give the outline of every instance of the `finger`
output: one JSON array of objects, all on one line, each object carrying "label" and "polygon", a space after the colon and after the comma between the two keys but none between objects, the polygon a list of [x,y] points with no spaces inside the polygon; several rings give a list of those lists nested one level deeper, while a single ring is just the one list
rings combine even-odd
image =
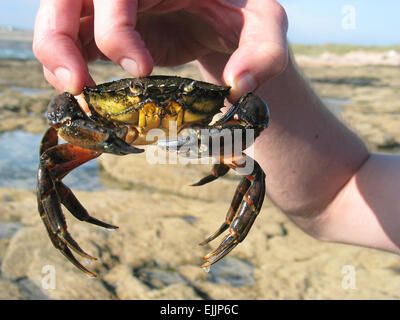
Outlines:
[{"label": "finger", "polygon": [[83,0],[83,2],[81,10],[80,16],[83,17],[93,16],[94,14],[94,10],[93,1],[91,0]]},{"label": "finger", "polygon": [[35,20],[35,29],[33,43],[33,50],[36,57],[53,76],[47,75],[49,82],[59,90],[64,91],[68,91],[74,94],[80,93],[88,76],[88,72],[87,65],[77,45],[78,41],[78,34],[82,4],[81,1],[57,0],[58,1],[44,0],[41,4]]},{"label": "finger", "polygon": [[96,44],[95,40],[94,39],[89,43],[82,49],[84,53],[85,59],[88,61],[86,62],[90,62],[98,60],[103,60],[107,61],[109,60],[99,49]]},{"label": "finger", "polygon": [[80,18],[80,28],[79,33],[80,43],[82,47],[81,49],[84,59],[88,62],[99,60],[99,59],[104,60],[109,60],[104,55],[99,49],[96,44],[94,37],[94,15]]},{"label": "finger", "polygon": [[148,50],[139,33],[135,31],[137,7],[137,1],[127,0],[94,0],[95,16],[95,39],[97,46],[103,54],[113,61],[121,65],[126,70],[135,77],[140,76],[146,76],[151,73],[153,66],[153,60]]},{"label": "finger", "polygon": [[84,47],[88,44],[94,40],[94,16],[92,15],[90,16],[81,17],[80,19],[79,34],[80,44]]},{"label": "finger", "polygon": [[[69,91],[64,89],[64,83],[59,80],[54,74],[45,67],[43,65],[43,69],[44,75],[47,81],[53,85],[57,90],[61,92],[64,91]],[[95,86],[95,83],[89,73],[87,75],[87,79],[85,80],[84,85],[89,86]]]},{"label": "finger", "polygon": [[222,75],[225,67],[230,58],[230,54],[223,53],[217,52],[213,52],[206,55],[202,56],[197,59],[199,68],[204,80],[213,83],[222,85],[223,83]]},{"label": "finger", "polygon": [[223,77],[225,82],[232,87],[232,98],[235,99],[248,92],[253,91],[262,84],[282,72],[286,67],[288,59],[288,49],[286,37],[287,27],[287,19],[285,11],[276,1],[260,2],[259,7],[243,9],[243,19],[244,23],[240,38],[238,47],[229,60],[224,70]]}]

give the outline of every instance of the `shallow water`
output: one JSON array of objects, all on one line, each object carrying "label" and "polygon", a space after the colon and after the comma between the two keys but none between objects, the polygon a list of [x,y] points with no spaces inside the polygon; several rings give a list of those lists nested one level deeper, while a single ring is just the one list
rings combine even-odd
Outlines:
[{"label": "shallow water", "polygon": [[211,276],[210,281],[218,284],[235,286],[233,287],[247,286],[255,284],[255,279],[253,274],[254,268],[251,263],[245,261],[234,257],[226,257],[210,267],[209,271],[208,271]]},{"label": "shallow water", "polygon": [[11,238],[21,227],[22,229],[22,224],[18,222],[0,222],[0,239],[5,238]]},{"label": "shallow water", "polygon": [[0,40],[0,59],[27,60],[35,59],[35,57],[32,50],[32,42],[30,41],[16,41]]},{"label": "shallow water", "polygon": [[325,102],[329,104],[341,104],[339,105],[346,104],[350,104],[351,102],[352,101],[348,99],[338,98],[328,98],[324,99]]},{"label": "shallow water", "polygon": [[[213,283],[237,287],[253,285],[256,283],[253,273],[254,273],[254,267],[250,263],[235,257],[226,257],[213,265],[206,271],[210,276],[208,281]],[[134,271],[134,274],[147,285],[152,288],[162,288],[171,284],[188,282],[189,281],[175,269],[169,269],[167,270],[155,267],[143,267]]]},{"label": "shallow water", "polygon": [[20,93],[23,95],[34,95],[46,92],[50,92],[53,90],[49,89],[41,89],[25,87],[15,86],[10,86],[9,89]]},{"label": "shallow water", "polygon": [[32,51],[33,50],[18,48],[5,48],[0,47],[0,59],[6,60],[7,59],[31,60],[35,59],[35,57]]},{"label": "shallow water", "polygon": [[324,98],[323,101],[327,106],[329,110],[330,110],[335,114],[340,114],[344,111],[342,107],[344,105],[352,103],[350,102],[352,101],[348,99],[336,98]]},{"label": "shallow water", "polygon": [[[39,161],[38,151],[42,135],[28,133],[21,130],[11,132],[7,132],[0,135],[0,187],[16,188],[23,189],[36,189],[36,178]],[[74,170],[63,179],[63,182],[71,188],[89,191],[93,190],[104,189],[104,186],[100,183],[99,176],[99,167],[98,163],[95,159]]]},{"label": "shallow water", "polygon": [[160,288],[177,283],[185,282],[185,280],[177,271],[173,270],[165,270],[154,268],[141,268],[135,271],[135,275],[148,286],[154,289],[156,288]]}]

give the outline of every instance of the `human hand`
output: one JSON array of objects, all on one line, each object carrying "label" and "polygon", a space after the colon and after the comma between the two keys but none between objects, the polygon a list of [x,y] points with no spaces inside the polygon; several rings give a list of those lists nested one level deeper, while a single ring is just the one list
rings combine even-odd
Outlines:
[{"label": "human hand", "polygon": [[153,64],[163,66],[174,66],[198,59],[204,70],[214,77],[215,81],[222,81],[232,86],[237,95],[252,90],[285,69],[288,55],[286,38],[287,22],[285,13],[281,6],[273,0],[204,0],[200,1],[174,0],[42,0],[36,19],[33,46],[34,54],[43,65],[45,78],[59,90],[79,94],[84,86],[95,84],[88,72],[87,63],[99,59],[109,59],[119,64],[135,77],[150,75]]}]

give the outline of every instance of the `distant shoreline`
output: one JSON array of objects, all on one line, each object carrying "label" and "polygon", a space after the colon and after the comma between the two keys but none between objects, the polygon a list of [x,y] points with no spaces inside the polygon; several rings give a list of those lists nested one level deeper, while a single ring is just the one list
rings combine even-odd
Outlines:
[{"label": "distant shoreline", "polygon": [[[310,44],[295,43],[289,42],[294,52],[299,54],[314,55],[318,55],[324,52],[328,51],[332,53],[339,54],[343,54],[347,53],[351,51],[359,50],[372,51],[384,51],[393,50],[400,51],[400,44],[386,45],[359,45],[340,43]],[[5,27],[0,27],[0,41],[21,42],[32,42],[33,38],[33,30],[10,29]]]},{"label": "distant shoreline", "polygon": [[32,42],[33,38],[33,31],[27,30],[10,30],[7,28],[0,28],[0,41],[19,42]]},{"label": "distant shoreline", "polygon": [[[297,59],[300,64],[316,64],[320,65],[326,64],[330,65],[375,64],[382,64],[399,66],[400,62],[400,44],[384,46],[367,46],[347,44],[330,43],[318,45],[309,45],[303,44],[289,43]],[[24,30],[0,27],[0,59],[30,59],[34,58],[31,48],[33,37],[33,30]]]},{"label": "distant shoreline", "polygon": [[327,52],[334,54],[340,55],[344,55],[354,51],[377,52],[396,51],[400,53],[400,44],[393,45],[375,46],[366,46],[349,44],[329,43],[317,45],[309,45],[305,44],[289,43],[294,53],[303,55],[312,56],[318,56]]}]

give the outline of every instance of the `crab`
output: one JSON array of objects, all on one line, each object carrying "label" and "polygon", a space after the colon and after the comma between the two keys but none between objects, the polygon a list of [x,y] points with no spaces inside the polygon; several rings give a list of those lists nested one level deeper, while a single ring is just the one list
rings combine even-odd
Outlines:
[{"label": "crab", "polygon": [[[49,126],[43,137],[40,147],[40,162],[38,170],[37,196],[38,210],[53,245],[79,269],[94,278],[96,274],[84,267],[75,257],[74,252],[90,260],[97,260],[83,251],[67,230],[67,226],[61,204],[77,219],[109,229],[119,228],[99,220],[91,216],[62,180],[72,170],[104,153],[123,155],[144,152],[136,146],[157,143],[160,147],[183,154],[193,155],[190,147],[198,147],[206,141],[209,145],[207,152],[197,152],[197,157],[212,156],[218,160],[213,165],[211,174],[192,185],[199,186],[211,182],[224,175],[231,169],[239,172],[242,176],[224,221],[218,230],[199,244],[203,246],[229,229],[219,246],[204,257],[203,267],[208,267],[225,256],[246,237],[262,206],[265,194],[265,174],[257,162],[253,162],[252,171],[240,173],[243,168],[243,161],[250,158],[242,151],[255,141],[241,140],[238,153],[226,152],[221,141],[235,143],[233,136],[218,136],[222,132],[239,131],[243,136],[250,132],[256,137],[268,126],[269,114],[267,104],[257,95],[250,93],[243,96],[223,115],[220,111],[231,88],[191,79],[174,76],[150,76],[148,77],[123,79],[83,89],[84,103],[79,103],[70,93],[65,92],[53,98],[48,105],[47,117]],[[162,130],[169,139],[159,140],[149,138],[151,130],[156,128]],[[180,134],[184,128],[191,130],[189,135],[176,137],[167,136],[173,124]],[[215,114],[221,114],[220,118],[211,122]],[[58,137],[63,139],[67,142],[59,144]],[[208,133],[204,139],[204,128]],[[218,137],[220,142],[214,143]]]}]

